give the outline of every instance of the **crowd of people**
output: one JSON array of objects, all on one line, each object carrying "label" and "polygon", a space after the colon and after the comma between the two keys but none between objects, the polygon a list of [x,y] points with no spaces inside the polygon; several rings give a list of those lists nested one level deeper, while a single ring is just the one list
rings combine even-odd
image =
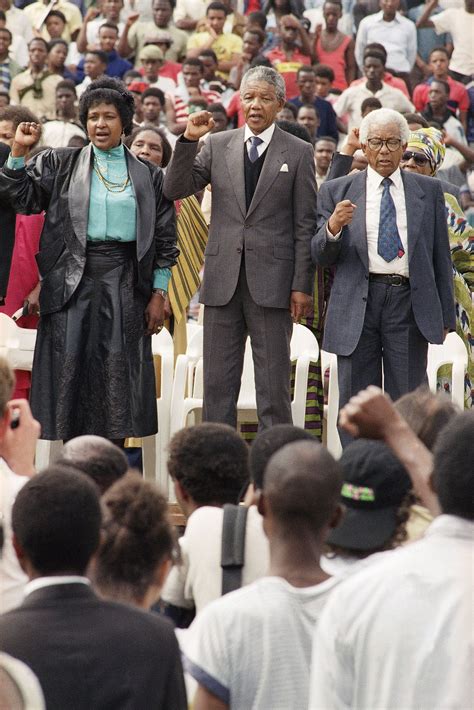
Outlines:
[{"label": "crowd of people", "polygon": [[[187,0],[0,0],[0,311],[37,332],[32,373],[11,368],[0,356],[0,708],[35,710],[179,709],[210,710],[468,709],[474,706],[472,631],[474,384],[474,2],[463,0]],[[167,449],[167,469],[185,525],[172,525],[168,499],[131,464],[141,439],[158,432],[156,398],[161,389],[151,339],[165,327],[172,333],[175,356],[187,350],[187,322],[194,317],[196,300],[203,304],[203,422],[176,432]],[[290,357],[294,323],[307,327],[323,349],[337,356],[341,457],[337,461],[322,443],[327,381],[320,361],[309,363],[304,429],[293,426],[291,400],[296,368]],[[436,396],[425,387],[429,344],[442,344],[450,331],[458,334],[466,351],[463,413],[451,399],[451,365],[439,368]],[[237,408],[247,336],[252,349],[258,422],[239,422]],[[38,436],[64,444],[57,460],[42,472],[34,467]]]}]

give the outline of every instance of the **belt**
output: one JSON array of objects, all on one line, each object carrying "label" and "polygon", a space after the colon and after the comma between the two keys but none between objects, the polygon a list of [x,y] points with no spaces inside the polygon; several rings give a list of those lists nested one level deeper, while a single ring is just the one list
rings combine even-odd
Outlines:
[{"label": "belt", "polygon": [[395,274],[385,274],[369,273],[369,280],[371,281],[385,283],[390,285],[395,286],[409,285],[409,278],[401,275]]}]

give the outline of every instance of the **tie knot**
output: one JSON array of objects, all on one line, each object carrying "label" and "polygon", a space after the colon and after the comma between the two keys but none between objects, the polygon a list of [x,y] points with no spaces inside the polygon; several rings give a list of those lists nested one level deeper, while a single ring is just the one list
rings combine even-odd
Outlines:
[{"label": "tie knot", "polygon": [[257,148],[260,144],[264,142],[260,137],[256,136],[251,136],[250,139],[249,139],[252,146],[253,147]]},{"label": "tie knot", "polygon": [[392,182],[391,178],[387,177],[383,179],[382,182],[383,187],[388,189],[391,187],[392,183]]}]

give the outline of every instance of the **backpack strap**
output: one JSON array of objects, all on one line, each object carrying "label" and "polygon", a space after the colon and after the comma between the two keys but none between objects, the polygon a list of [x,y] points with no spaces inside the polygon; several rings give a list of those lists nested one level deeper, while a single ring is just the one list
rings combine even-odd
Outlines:
[{"label": "backpack strap", "polygon": [[226,504],[224,508],[221,555],[222,579],[222,596],[241,587],[242,581],[242,570],[245,559],[245,548],[246,524],[248,509],[246,506]]}]

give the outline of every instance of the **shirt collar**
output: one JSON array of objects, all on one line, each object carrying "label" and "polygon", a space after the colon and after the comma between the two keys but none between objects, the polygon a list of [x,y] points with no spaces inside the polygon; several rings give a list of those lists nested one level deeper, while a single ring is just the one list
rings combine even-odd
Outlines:
[{"label": "shirt collar", "polygon": [[[379,11],[373,18],[377,21],[375,22],[380,22],[384,21],[383,18],[383,11]],[[399,23],[400,21],[400,17],[401,17],[399,12],[397,12],[394,18],[395,19],[390,22],[395,22]],[[386,23],[389,24],[389,22]]]},{"label": "shirt collar", "polygon": [[[257,135],[267,146],[270,142],[274,132],[275,128],[275,124],[274,123],[266,129],[261,133]],[[245,125],[244,142],[246,143],[249,138],[255,135],[247,125]]]},{"label": "shirt collar", "polygon": [[454,515],[442,514],[434,519],[426,531],[424,536],[435,535],[441,535],[445,537],[451,537],[468,539],[474,542],[474,522]]},{"label": "shirt collar", "polygon": [[[373,189],[377,189],[381,184],[384,178],[378,173],[370,166],[368,166],[367,171],[367,192],[370,188]],[[398,168],[389,176],[393,183],[397,189],[402,189],[403,185],[401,173],[400,168]]]},{"label": "shirt collar", "polygon": [[29,582],[25,585],[24,592],[25,597],[38,590],[49,586],[71,584],[82,584],[90,586],[90,582],[88,578],[78,575],[62,575],[60,576],[46,576],[35,579]]},{"label": "shirt collar", "polygon": [[92,148],[94,153],[95,154],[102,158],[116,159],[120,159],[124,157],[124,147],[121,142],[119,145],[115,147],[105,151],[96,147],[96,146],[92,144]]}]

